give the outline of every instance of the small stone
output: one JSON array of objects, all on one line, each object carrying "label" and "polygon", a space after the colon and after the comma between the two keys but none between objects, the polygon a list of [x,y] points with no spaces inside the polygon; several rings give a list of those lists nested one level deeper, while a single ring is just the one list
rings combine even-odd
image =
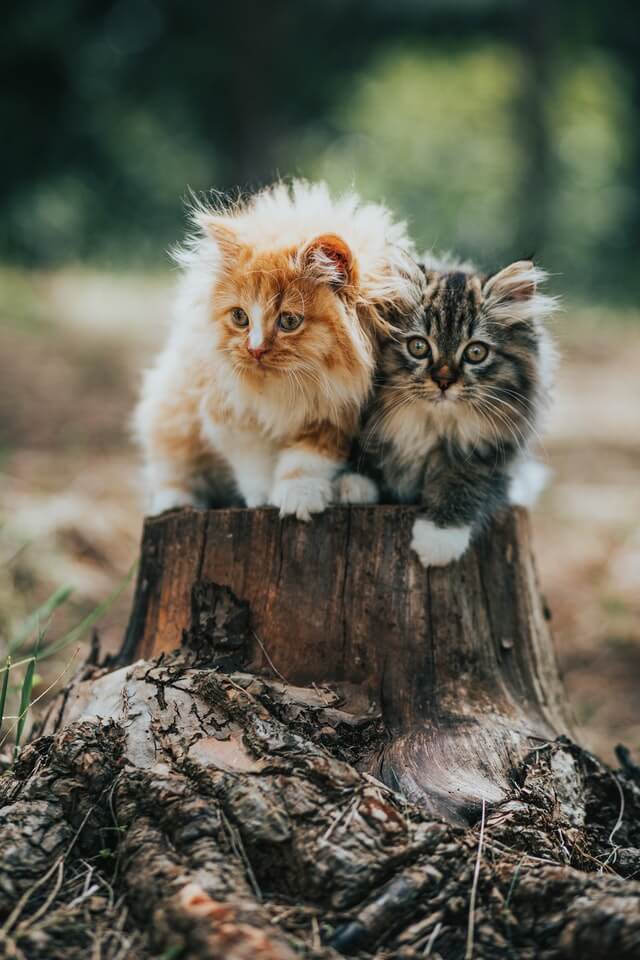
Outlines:
[{"label": "small stone", "polygon": [[328,726],[324,726],[319,729],[319,735],[321,736],[334,738],[336,735],[336,731],[334,727]]}]

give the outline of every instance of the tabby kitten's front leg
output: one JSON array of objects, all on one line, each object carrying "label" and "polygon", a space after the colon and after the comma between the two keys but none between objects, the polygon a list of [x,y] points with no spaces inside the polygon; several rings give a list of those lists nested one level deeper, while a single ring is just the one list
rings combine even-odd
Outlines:
[{"label": "tabby kitten's front leg", "polygon": [[509,478],[502,468],[491,465],[480,459],[467,459],[463,465],[449,461],[439,452],[433,456],[436,465],[426,468],[422,501],[424,505],[424,514],[414,522],[411,545],[424,567],[445,566],[460,559],[467,549],[473,536],[486,522],[501,503],[505,502],[507,486]]},{"label": "tabby kitten's front leg", "polygon": [[281,452],[276,463],[275,480],[270,499],[271,503],[280,509],[280,516],[294,515],[300,520],[309,521],[312,514],[323,512],[333,499],[333,481],[345,462],[349,451],[350,441],[348,435],[331,424],[326,422],[312,426],[303,432],[293,444]]}]

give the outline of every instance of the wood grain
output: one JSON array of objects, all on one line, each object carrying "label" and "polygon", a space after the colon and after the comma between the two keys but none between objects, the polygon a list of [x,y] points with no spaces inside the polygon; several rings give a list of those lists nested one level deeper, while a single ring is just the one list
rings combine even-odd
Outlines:
[{"label": "wood grain", "polygon": [[442,569],[424,570],[409,548],[416,507],[377,506],[333,508],[306,525],[293,519],[281,520],[275,510],[176,511],[145,521],[137,591],[121,662],[151,657],[179,646],[191,623],[191,597],[194,586],[206,580],[227,587],[250,606],[253,635],[247,669],[266,674],[278,673],[295,685],[327,684],[340,691],[345,708],[357,713],[381,713],[389,742],[368,760],[368,768],[389,785],[448,818],[473,816],[481,800],[499,801],[509,787],[512,768],[534,745],[569,731],[565,700],[531,550],[528,515],[516,509],[498,518],[458,563]]}]

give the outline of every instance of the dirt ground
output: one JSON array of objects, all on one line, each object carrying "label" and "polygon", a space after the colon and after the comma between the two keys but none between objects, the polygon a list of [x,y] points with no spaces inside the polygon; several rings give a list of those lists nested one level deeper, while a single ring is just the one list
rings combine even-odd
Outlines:
[{"label": "dirt ground", "polygon": [[[0,271],[0,636],[6,643],[21,623],[56,587],[72,585],[72,596],[46,627],[51,640],[62,636],[122,583],[137,555],[141,518],[136,455],[128,440],[128,425],[140,371],[161,339],[170,315],[173,276],[126,276],[74,271],[35,275],[7,269]],[[533,517],[541,586],[551,607],[558,652],[582,741],[608,761],[618,741],[640,756],[640,327],[640,313],[568,306],[555,323],[563,358],[557,382],[557,399],[542,453],[554,477]],[[106,648],[118,648],[132,595],[130,584],[100,620],[100,636]],[[35,695],[43,691],[73,658],[73,644],[42,666]]]}]

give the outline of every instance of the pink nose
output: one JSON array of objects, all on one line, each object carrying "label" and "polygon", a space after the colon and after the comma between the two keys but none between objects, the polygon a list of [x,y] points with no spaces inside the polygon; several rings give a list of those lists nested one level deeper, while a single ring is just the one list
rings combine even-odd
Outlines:
[{"label": "pink nose", "polygon": [[457,379],[457,374],[451,370],[449,366],[445,364],[439,368],[433,371],[431,375],[434,382],[438,385],[442,392],[445,392]]},{"label": "pink nose", "polygon": [[253,347],[249,346],[247,348],[250,354],[254,359],[259,360],[262,356],[268,352],[269,347],[263,344],[257,347]]}]

